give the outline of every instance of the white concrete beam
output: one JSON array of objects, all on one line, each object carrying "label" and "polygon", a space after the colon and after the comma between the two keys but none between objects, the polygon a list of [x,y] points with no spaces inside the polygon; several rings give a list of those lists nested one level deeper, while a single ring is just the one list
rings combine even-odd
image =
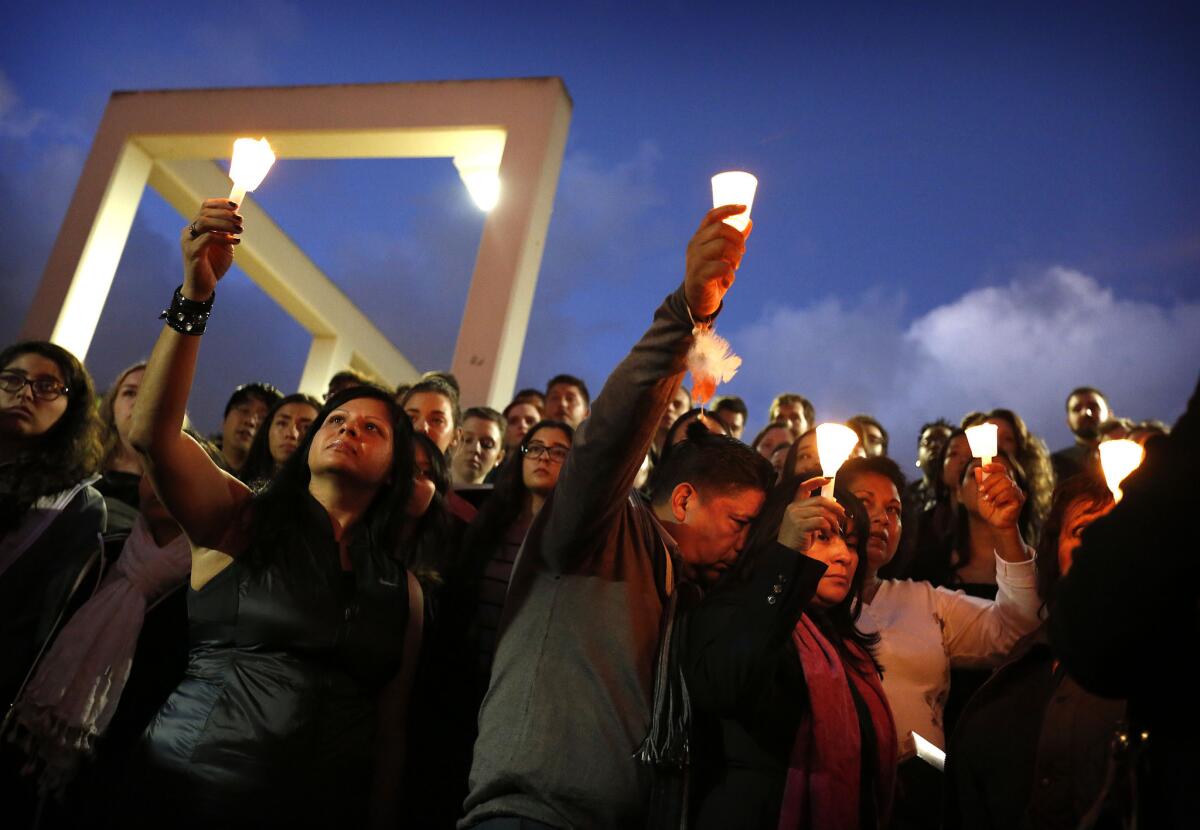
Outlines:
[{"label": "white concrete beam", "polygon": [[[383,334],[315,264],[251,197],[246,197],[240,209],[249,228],[236,252],[237,263],[256,284],[317,339],[337,338],[341,343],[338,353],[354,353],[373,373],[392,384],[415,378],[419,373]],[[212,161],[157,161],[150,175],[150,183],[183,217],[190,217],[204,198],[225,194],[230,186],[225,173]],[[307,383],[319,383],[322,392],[329,375],[349,365],[347,359],[318,381],[306,376]]]}]

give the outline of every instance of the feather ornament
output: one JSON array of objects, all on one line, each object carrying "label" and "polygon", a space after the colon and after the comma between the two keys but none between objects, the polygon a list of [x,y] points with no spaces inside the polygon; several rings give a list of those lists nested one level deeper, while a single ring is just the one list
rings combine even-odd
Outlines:
[{"label": "feather ornament", "polygon": [[729,342],[707,327],[698,327],[693,331],[694,341],[686,357],[687,368],[693,377],[692,397],[695,404],[702,407],[714,396],[718,384],[727,382],[733,378],[742,363],[742,359],[732,352]]}]

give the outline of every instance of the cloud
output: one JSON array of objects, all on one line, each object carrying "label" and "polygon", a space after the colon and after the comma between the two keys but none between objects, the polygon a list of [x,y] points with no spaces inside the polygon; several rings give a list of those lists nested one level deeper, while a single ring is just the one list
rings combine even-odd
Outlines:
[{"label": "cloud", "polygon": [[974,289],[905,323],[903,297],[875,290],[853,304],[827,297],[805,307],[775,307],[754,323],[728,335],[744,361],[743,370],[726,391],[745,396],[757,424],[775,392],[799,391],[813,399],[820,419],[841,419],[862,410],[877,415],[894,435],[893,455],[905,462],[914,450],[916,431],[924,421],[941,416],[955,420],[972,409],[1006,406],[1018,411],[1054,448],[1070,441],[1063,420],[1063,398],[1073,386],[1088,384],[1105,390],[1119,415],[1173,421],[1182,411],[1200,368],[1200,302],[1180,302],[1167,306],[1124,299],[1092,277],[1066,267],[1055,267],[1002,285]]}]

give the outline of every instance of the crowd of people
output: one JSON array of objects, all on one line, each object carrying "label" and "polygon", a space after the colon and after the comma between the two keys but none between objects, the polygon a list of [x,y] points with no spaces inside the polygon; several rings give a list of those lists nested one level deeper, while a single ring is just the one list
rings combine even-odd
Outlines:
[{"label": "crowd of people", "polygon": [[[1196,487],[1198,395],[1175,426],[1116,417],[1102,391],[1082,385],[1064,399],[1073,445],[1052,454],[1014,410],[996,409],[929,421],[915,438],[917,476],[905,477],[886,427],[868,413],[845,421],[860,439],[833,482],[821,475],[814,403],[794,391],[776,396],[759,433],[744,442],[749,409],[734,395],[697,408],[684,384],[687,351],[696,330],[713,325],[731,290],[749,236],[725,222],[741,205],[710,210],[687,245],[684,277],[594,400],[584,380],[565,373],[516,394],[503,411],[462,401],[454,375],[435,371],[394,389],[350,368],[331,377],[323,400],[252,381],[232,390],[217,435],[193,431],[185,414],[204,336],[222,336],[215,296],[244,228],[236,203],[211,199],[180,237],[185,269],[149,358],[119,373],[101,397],[77,358],[51,342],[21,341],[0,353],[0,688],[8,706],[0,737],[0,809],[5,827],[162,826],[525,828],[1029,828],[1181,826],[1189,820],[1197,734],[1185,666],[1198,619],[1194,569],[1183,527]],[[1118,437],[1139,441],[1147,454],[1116,505],[1100,465],[1099,444]],[[994,423],[999,454],[985,463],[971,454],[966,428]]]}]

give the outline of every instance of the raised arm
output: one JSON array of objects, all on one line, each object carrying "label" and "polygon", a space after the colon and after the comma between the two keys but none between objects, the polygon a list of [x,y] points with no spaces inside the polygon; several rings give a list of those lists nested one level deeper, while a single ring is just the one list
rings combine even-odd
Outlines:
[{"label": "raised arm", "polygon": [[[240,509],[250,498],[250,490],[220,469],[182,428],[201,338],[195,334],[183,333],[165,325],[147,364],[133,415],[131,442],[140,455],[158,496],[195,545],[220,548]],[[242,220],[232,203],[222,199],[205,200],[195,221],[180,235],[184,261],[184,281],[180,292],[185,301],[204,302],[214,295],[216,284],[232,264],[234,246],[241,242],[235,235],[242,232]]]},{"label": "raised arm", "polygon": [[732,283],[745,250],[745,236],[721,220],[742,211],[742,206],[727,206],[709,211],[687,247],[685,283],[661,304],[648,331],[612,373],[592,406],[590,416],[577,433],[554,494],[542,552],[548,562],[564,568],[587,553],[583,539],[603,543],[594,533],[624,502],[670,401],[683,379],[686,356],[696,321],[714,317]]},{"label": "raised arm", "polygon": [[1041,601],[1037,591],[1036,566],[1032,551],[1019,535],[1018,519],[1025,497],[1004,464],[994,463],[974,470],[976,485],[979,489],[979,512],[992,528],[996,561],[997,599],[991,602],[940,588],[935,591],[947,654],[954,666],[975,667],[993,666],[1006,656],[1016,641],[1038,627]]}]

